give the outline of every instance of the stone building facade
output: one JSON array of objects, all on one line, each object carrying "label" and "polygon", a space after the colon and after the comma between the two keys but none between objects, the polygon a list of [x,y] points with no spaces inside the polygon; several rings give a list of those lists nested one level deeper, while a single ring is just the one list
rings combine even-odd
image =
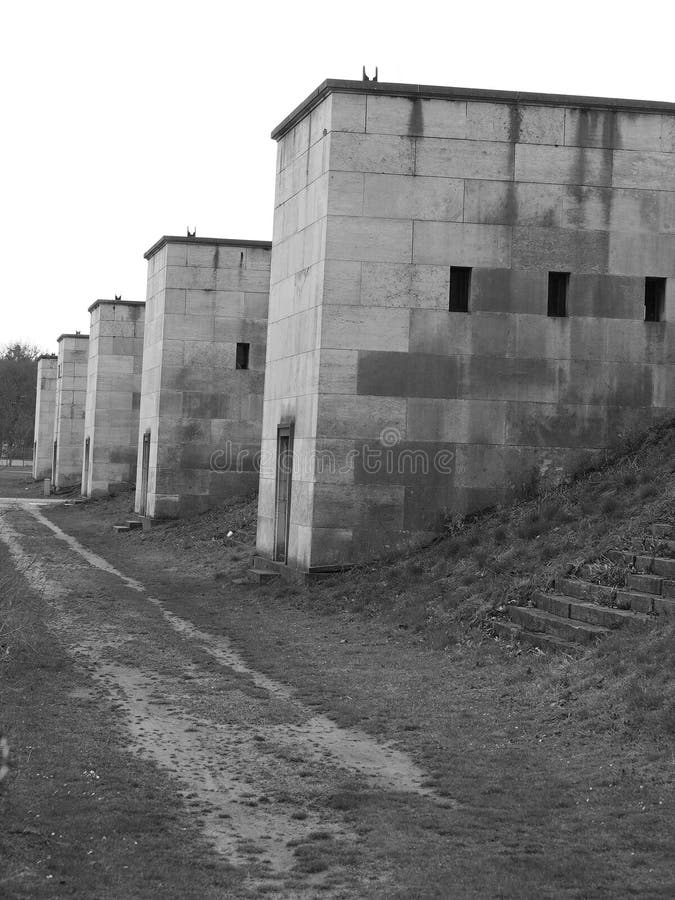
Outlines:
[{"label": "stone building facade", "polygon": [[88,497],[106,495],[125,487],[135,487],[143,348],[144,302],[115,300],[98,300],[88,308],[91,316],[82,462],[82,494]]},{"label": "stone building facade", "polygon": [[52,484],[58,489],[78,483],[82,474],[85,406],[87,387],[88,348],[89,340],[88,335],[76,334],[62,334],[58,339],[58,351],[54,425],[52,455]]},{"label": "stone building facade", "polygon": [[57,355],[43,355],[38,358],[37,371],[36,400],[32,475],[34,479],[51,478],[52,469],[57,373]]},{"label": "stone building facade", "polygon": [[171,517],[204,510],[229,496],[247,493],[257,487],[261,433],[271,242],[164,236],[144,255],[148,261],[148,276],[139,431],[136,502],[136,512],[153,517]]},{"label": "stone building facade", "polygon": [[[603,450],[629,431],[675,412],[675,104],[327,80],[274,131],[278,151],[257,546],[261,555],[303,570],[347,564],[436,529],[443,515],[473,511],[506,500],[527,483],[560,480],[581,455]],[[292,456],[293,468],[275,463]]]}]

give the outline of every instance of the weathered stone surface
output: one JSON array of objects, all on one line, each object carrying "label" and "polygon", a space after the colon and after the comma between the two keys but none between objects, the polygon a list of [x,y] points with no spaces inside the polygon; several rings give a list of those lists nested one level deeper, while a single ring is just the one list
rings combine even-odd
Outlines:
[{"label": "weathered stone surface", "polygon": [[[675,270],[675,116],[670,107],[567,98],[434,88],[337,83],[276,131],[279,147],[263,441],[269,462],[261,478],[259,552],[274,557],[282,529],[275,467],[278,428],[294,426],[298,469],[292,477],[287,559],[295,567],[345,564],[432,532],[445,514],[460,514],[506,500],[527,484],[558,483],[581,458],[597,453],[633,429],[643,427],[675,411]],[[645,277],[667,278],[663,322],[645,322]],[[549,275],[568,272],[565,316],[549,316]],[[422,468],[440,452],[448,456],[425,475]]]},{"label": "weathered stone surface", "polygon": [[87,388],[88,349],[89,335],[62,335],[58,340],[57,376],[54,419],[52,481],[56,489],[77,483],[81,478],[82,472],[85,408]]},{"label": "weathered stone surface", "polygon": [[135,302],[99,300],[90,307],[91,314],[82,471],[82,494],[89,497],[109,494],[122,487],[135,486],[144,330],[144,304]]},{"label": "weathered stone surface", "polygon": [[[262,400],[265,364],[270,266],[270,247],[267,243],[169,238],[148,253],[148,280],[138,433],[136,443],[136,511],[157,518],[204,510],[233,494],[246,494],[257,486],[262,420]],[[286,163],[292,166],[309,134],[303,127],[296,130]],[[247,369],[237,369],[237,344],[248,345]],[[149,453],[145,475],[143,470],[144,436],[149,434]],[[162,269],[162,259],[172,260]]]},{"label": "weathered stone surface", "polygon": [[57,356],[45,355],[38,358],[37,374],[36,397],[32,475],[34,479],[52,478],[53,448],[56,398],[57,370]]}]

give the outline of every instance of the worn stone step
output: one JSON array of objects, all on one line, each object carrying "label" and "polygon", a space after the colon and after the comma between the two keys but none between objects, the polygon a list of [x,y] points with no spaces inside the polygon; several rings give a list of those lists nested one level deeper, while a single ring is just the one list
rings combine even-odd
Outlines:
[{"label": "worn stone step", "polygon": [[626,588],[631,591],[635,591],[650,594],[661,595],[662,591],[663,577],[652,575],[636,574],[630,573],[626,579]]},{"label": "worn stone step", "polygon": [[543,631],[571,642],[587,644],[609,633],[608,629],[600,626],[569,619],[539,609],[512,606],[508,608],[511,619],[529,631]]},{"label": "worn stone step", "polygon": [[652,526],[652,532],[655,537],[667,539],[675,537],[675,526],[670,523],[654,523]]},{"label": "worn stone step", "polygon": [[252,568],[248,569],[248,573],[257,584],[265,584],[273,580],[282,577],[278,571],[271,569]]},{"label": "worn stone step", "polygon": [[611,629],[617,628],[638,621],[648,621],[647,616],[642,616],[630,611],[599,605],[592,602],[585,602],[554,594],[547,594],[543,592],[534,592],[533,600],[537,608],[561,617]]},{"label": "worn stone step", "polygon": [[620,554],[620,558],[626,564],[635,568],[638,573],[660,575],[671,579],[675,579],[675,559],[671,559],[660,557],[656,557],[644,554],[636,554],[631,551],[622,550],[624,551],[608,551],[608,556],[612,553],[616,553]]},{"label": "worn stone step", "polygon": [[543,632],[532,632],[522,628],[514,622],[505,620],[494,620],[493,629],[498,636],[511,641],[520,643],[546,651],[563,652],[570,654],[578,653],[581,645],[571,643],[551,634]]},{"label": "worn stone step", "polygon": [[657,614],[662,616],[675,617],[675,598],[654,597],[654,612]]},{"label": "worn stone step", "polygon": [[583,580],[571,578],[557,578],[555,581],[556,592],[562,595],[566,595],[583,600],[603,601],[608,603],[613,601],[617,588],[607,585],[601,585]]},{"label": "worn stone step", "polygon": [[661,594],[665,597],[675,599],[675,580],[664,579],[662,583]]},{"label": "worn stone step", "polygon": [[129,532],[131,530],[128,525],[120,524],[116,524],[118,525],[113,525],[113,530],[114,530],[119,533]]},{"label": "worn stone step", "polygon": [[140,529],[144,526],[142,520],[138,519],[128,520],[126,522],[130,530]]},{"label": "worn stone step", "polygon": [[632,590],[622,589],[618,589],[616,599],[616,604],[619,609],[628,610],[645,614],[649,614],[653,612],[654,607],[655,595]]}]

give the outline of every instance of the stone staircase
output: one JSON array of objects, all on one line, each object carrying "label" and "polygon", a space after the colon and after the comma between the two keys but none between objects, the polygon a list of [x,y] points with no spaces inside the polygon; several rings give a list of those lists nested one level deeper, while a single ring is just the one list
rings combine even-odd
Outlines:
[{"label": "stone staircase", "polygon": [[142,518],[140,519],[128,519],[125,524],[114,524],[112,529],[119,533],[125,533],[134,530],[144,528],[144,522]]},{"label": "stone staircase", "polygon": [[493,627],[496,635],[544,650],[574,652],[597,641],[614,629],[637,623],[649,623],[659,616],[675,616],[675,526],[668,523],[653,524],[651,535],[632,549],[607,551],[606,556],[613,565],[617,585],[599,583],[594,580],[595,566],[582,566],[578,577],[556,578],[554,591],[535,591],[528,607],[508,606],[509,619],[495,620]]}]

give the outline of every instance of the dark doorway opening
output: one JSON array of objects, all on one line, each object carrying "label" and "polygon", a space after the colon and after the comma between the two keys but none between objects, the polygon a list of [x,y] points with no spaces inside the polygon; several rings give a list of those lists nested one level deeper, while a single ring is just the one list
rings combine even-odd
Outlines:
[{"label": "dark doorway opening", "polygon": [[139,514],[143,516],[147,515],[147,501],[149,478],[150,447],[151,433],[147,432],[143,435],[142,452],[141,481],[139,505]]},{"label": "dark doorway opening", "polygon": [[284,563],[288,561],[288,553],[293,463],[293,425],[278,426],[277,435],[275,508],[274,560]]}]

